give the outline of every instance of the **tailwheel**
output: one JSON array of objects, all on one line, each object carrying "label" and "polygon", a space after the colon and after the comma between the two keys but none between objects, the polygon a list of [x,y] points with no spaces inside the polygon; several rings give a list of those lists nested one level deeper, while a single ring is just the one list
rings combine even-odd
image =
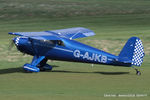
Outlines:
[{"label": "tailwheel", "polygon": [[140,71],[136,71],[136,75],[141,75],[141,72]]},{"label": "tailwheel", "polygon": [[137,69],[133,67],[131,67],[135,69],[136,73],[136,75],[139,75],[140,77],[141,73],[138,69]]}]

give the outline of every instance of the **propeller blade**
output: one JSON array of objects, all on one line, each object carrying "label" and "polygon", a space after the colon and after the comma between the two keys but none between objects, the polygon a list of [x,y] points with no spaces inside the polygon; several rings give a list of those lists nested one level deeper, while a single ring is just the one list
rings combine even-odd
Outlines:
[{"label": "propeller blade", "polygon": [[14,43],[12,39],[9,44],[8,50],[10,50],[14,47]]}]

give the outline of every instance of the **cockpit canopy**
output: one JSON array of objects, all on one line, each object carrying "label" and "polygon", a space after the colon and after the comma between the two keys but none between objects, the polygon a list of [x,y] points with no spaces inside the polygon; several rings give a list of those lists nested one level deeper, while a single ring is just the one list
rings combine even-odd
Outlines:
[{"label": "cockpit canopy", "polygon": [[41,40],[39,41],[48,45],[59,46],[65,46],[63,41],[61,40]]}]

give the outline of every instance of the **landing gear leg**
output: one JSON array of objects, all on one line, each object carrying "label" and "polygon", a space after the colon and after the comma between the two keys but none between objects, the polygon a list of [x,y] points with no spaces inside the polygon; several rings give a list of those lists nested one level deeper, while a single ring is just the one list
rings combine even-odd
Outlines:
[{"label": "landing gear leg", "polygon": [[131,67],[135,69],[136,73],[136,75],[141,75],[141,72],[137,69],[135,67]]},{"label": "landing gear leg", "polygon": [[48,59],[46,58],[42,60],[38,66],[38,69],[39,67],[40,71],[44,71],[48,70],[51,71],[52,70],[52,66],[51,66],[47,64],[46,63]]},{"label": "landing gear leg", "polygon": [[41,70],[36,66],[46,57],[44,56],[34,56],[32,62],[29,64],[25,64],[23,67],[26,72],[39,72]]}]

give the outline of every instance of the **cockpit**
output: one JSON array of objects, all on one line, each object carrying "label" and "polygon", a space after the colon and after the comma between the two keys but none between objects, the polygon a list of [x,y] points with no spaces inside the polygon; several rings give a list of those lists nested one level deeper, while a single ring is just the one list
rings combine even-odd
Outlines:
[{"label": "cockpit", "polygon": [[63,42],[64,41],[58,40],[46,40],[44,41],[42,40],[40,41],[47,45],[58,46],[65,46]]}]

